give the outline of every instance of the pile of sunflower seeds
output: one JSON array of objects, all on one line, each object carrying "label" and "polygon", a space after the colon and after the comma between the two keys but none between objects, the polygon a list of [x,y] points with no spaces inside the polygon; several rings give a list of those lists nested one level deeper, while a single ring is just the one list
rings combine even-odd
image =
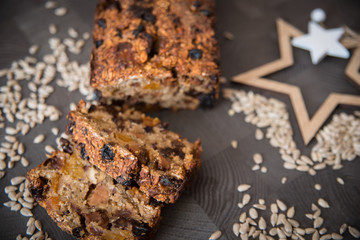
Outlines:
[{"label": "pile of sunflower seeds", "polygon": [[256,131],[256,139],[261,140],[262,136],[261,128],[266,128],[266,132],[265,136],[273,147],[279,148],[284,168],[297,170],[303,172],[307,172],[312,176],[316,174],[316,171],[326,168],[326,166],[330,166],[335,170],[342,169],[342,161],[351,161],[360,155],[360,118],[356,114],[352,115],[343,113],[333,116],[331,122],[320,130],[316,137],[317,142],[312,149],[310,157],[301,154],[293,138],[293,131],[289,119],[289,115],[283,102],[273,98],[267,98],[258,94],[254,94],[252,91],[248,92],[226,89],[224,91],[224,97],[232,101],[231,110],[236,113],[242,113],[246,114],[245,121],[259,127]]},{"label": "pile of sunflower seeds", "polygon": [[[261,198],[256,202],[249,204],[246,212],[245,205],[249,203],[251,198],[249,193],[244,193],[242,202],[237,205],[242,209],[238,220],[234,223],[232,228],[233,234],[243,240],[250,239],[270,240],[273,239],[304,239],[309,234],[313,240],[338,239],[343,239],[343,235],[347,229],[351,235],[356,238],[360,238],[360,234],[357,229],[346,224],[342,224],[338,232],[329,233],[327,229],[323,227],[324,223],[324,218],[321,217],[321,213],[322,209],[330,208],[330,205],[322,198],[318,199],[317,204],[313,203],[311,205],[311,213],[304,214],[312,223],[306,227],[301,225],[299,221],[295,219],[296,212],[294,206],[288,207],[283,201],[278,199],[274,202],[266,205],[265,200]],[[242,184],[238,186],[238,192],[245,192],[252,187],[248,184]],[[267,221],[265,216],[269,216]],[[243,203],[245,198],[246,204]]]}]

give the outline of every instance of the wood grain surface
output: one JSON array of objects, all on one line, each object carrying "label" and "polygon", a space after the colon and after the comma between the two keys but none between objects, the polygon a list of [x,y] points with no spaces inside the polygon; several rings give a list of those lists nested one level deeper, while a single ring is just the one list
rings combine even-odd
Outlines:
[{"label": "wood grain surface", "polygon": [[[238,220],[241,210],[236,206],[243,196],[235,189],[241,182],[253,185],[249,192],[253,199],[264,198],[268,204],[279,198],[289,206],[294,205],[296,209],[295,218],[305,226],[312,224],[303,214],[310,212],[311,203],[322,197],[330,202],[331,208],[323,210],[322,215],[325,220],[325,226],[329,232],[337,231],[340,225],[345,222],[360,229],[360,162],[358,158],[351,162],[345,162],[343,169],[336,171],[329,169],[321,170],[315,177],[296,171],[283,169],[279,151],[272,147],[267,140],[258,141],[254,139],[255,127],[245,122],[242,114],[229,117],[227,113],[231,103],[221,98],[212,110],[180,111],[176,113],[165,110],[151,113],[170,123],[170,129],[180,133],[191,140],[201,138],[203,144],[202,165],[196,180],[190,190],[184,194],[176,204],[164,208],[161,226],[155,239],[206,239],[219,228],[223,233],[221,239],[237,239],[232,232],[232,224]],[[276,20],[279,16],[306,33],[311,11],[317,7],[323,8],[327,14],[326,26],[330,28],[346,25],[360,33],[360,0],[306,0],[302,1],[286,0],[217,0],[217,33],[221,50],[222,74],[228,78],[279,58],[279,53],[276,26]],[[58,36],[62,38],[66,37],[68,27],[72,26],[81,32],[91,31],[96,0],[71,0],[57,1],[70,10],[66,16],[58,17],[44,7],[45,0],[0,0],[0,69],[9,67],[12,61],[23,58],[32,44],[38,44],[42,47],[36,56],[39,58],[50,51],[46,43],[50,35],[47,30],[50,23],[56,23],[59,28]],[[348,60],[327,57],[317,66],[312,65],[309,53],[299,49],[294,49],[294,66],[267,77],[271,79],[295,85],[301,88],[310,117],[314,114],[321,104],[332,91],[356,95],[360,93],[345,77],[344,72]],[[55,145],[55,138],[49,130],[55,126],[62,130],[67,122],[65,118],[70,102],[76,102],[83,97],[77,92],[70,93],[63,88],[57,86],[55,91],[47,101],[62,110],[63,116],[59,121],[53,122],[47,121],[33,129],[29,134],[21,139],[25,144],[27,149],[25,156],[32,162],[26,170],[19,163],[12,169],[7,169],[5,177],[0,180],[0,239],[15,239],[18,234],[25,235],[27,219],[3,206],[2,203],[9,200],[2,189],[9,184],[11,177],[25,174],[27,170],[36,166],[45,159],[44,145]],[[279,99],[287,104],[296,142],[302,153],[309,155],[311,148],[315,144],[314,139],[307,147],[302,144],[301,136],[288,97],[279,94],[227,82],[226,87],[248,90]],[[63,233],[41,208],[37,207],[34,211],[35,217],[41,220],[45,229],[53,239],[74,239],[70,235]],[[264,165],[269,169],[266,174],[252,171],[252,155],[257,152],[263,153]],[[76,59],[83,64],[89,60],[91,45],[91,41],[87,41],[82,56],[71,55],[71,59]],[[31,140],[41,132],[47,136],[45,142],[40,145],[33,145]],[[346,112],[351,113],[359,108],[339,106],[334,113]],[[222,38],[223,31],[231,31],[236,38],[232,41]],[[230,140],[237,140],[240,144],[236,150],[230,146]],[[343,187],[336,182],[336,177],[342,177],[346,183]],[[322,191],[316,191],[313,186],[316,182],[322,185]],[[288,181],[284,185],[280,182],[282,177],[287,177]],[[6,78],[0,78],[0,86],[6,83]],[[5,134],[3,129],[0,132],[1,142]],[[352,239],[347,232],[344,239]]]}]

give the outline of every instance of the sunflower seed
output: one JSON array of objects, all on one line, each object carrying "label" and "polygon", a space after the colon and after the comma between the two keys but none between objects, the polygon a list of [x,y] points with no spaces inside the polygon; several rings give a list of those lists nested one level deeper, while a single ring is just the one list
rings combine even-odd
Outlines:
[{"label": "sunflower seed", "polygon": [[0,171],[0,179],[1,179],[5,176],[5,172],[4,171]]},{"label": "sunflower seed", "polygon": [[240,192],[244,192],[251,188],[251,185],[247,184],[242,184],[238,186],[237,190]]},{"label": "sunflower seed", "polygon": [[314,228],[305,228],[305,233],[308,235],[313,233],[317,230]]},{"label": "sunflower seed", "polygon": [[255,233],[256,229],[254,226],[251,226],[249,230],[248,236],[251,236]]},{"label": "sunflower seed", "polygon": [[59,129],[55,127],[54,126],[51,130],[53,134],[53,135],[57,136],[59,132]]},{"label": "sunflower seed", "polygon": [[315,184],[314,187],[316,190],[320,191],[322,188],[320,184]]},{"label": "sunflower seed", "polygon": [[240,224],[240,228],[239,232],[242,234],[246,234],[248,232],[249,228],[249,224],[250,223],[246,222],[242,224]]},{"label": "sunflower seed", "polygon": [[246,193],[246,195],[245,193],[242,199],[242,204],[245,205],[249,203],[251,199],[251,196],[250,195]]},{"label": "sunflower seed", "polygon": [[323,208],[330,208],[330,206],[327,201],[326,202],[323,198],[319,198],[318,201],[318,205],[322,207]]},{"label": "sunflower seed", "polygon": [[55,34],[57,33],[57,28],[55,24],[50,24],[49,27],[49,33],[54,35]]},{"label": "sunflower seed", "polygon": [[253,207],[257,209],[264,210],[266,210],[266,205],[260,204],[253,204]]},{"label": "sunflower seed", "polygon": [[35,233],[30,239],[31,240],[44,239],[44,233],[41,231],[39,231]]},{"label": "sunflower seed", "polygon": [[71,27],[71,28],[68,29],[68,33],[70,37],[75,38],[79,37],[78,36],[78,33],[75,29]]},{"label": "sunflower seed", "polygon": [[285,184],[287,180],[287,178],[286,177],[282,177],[281,182],[283,184]]},{"label": "sunflower seed", "polygon": [[344,180],[342,178],[338,177],[336,179],[339,184],[344,185]]},{"label": "sunflower seed", "polygon": [[305,236],[305,230],[301,228],[295,228],[294,231],[298,234],[303,236],[304,234]]},{"label": "sunflower seed", "polygon": [[341,225],[339,231],[339,232],[341,235],[344,234],[347,228],[348,227],[346,223],[345,223]]},{"label": "sunflower seed", "polygon": [[321,235],[320,240],[328,240],[332,238],[332,235],[330,234],[326,234],[322,236]]},{"label": "sunflower seed", "polygon": [[340,235],[341,234],[336,233],[332,233],[331,236],[331,238],[335,240],[340,240],[344,238]]},{"label": "sunflower seed", "polygon": [[270,218],[270,222],[273,227],[275,226],[277,222],[278,216],[276,213],[272,213]]},{"label": "sunflower seed", "polygon": [[311,210],[314,211],[318,210],[319,208],[316,204],[312,203],[311,206]]},{"label": "sunflower seed", "polygon": [[288,170],[295,169],[296,169],[297,165],[289,162],[284,162],[283,166],[284,166],[285,169],[290,169]]},{"label": "sunflower seed", "polygon": [[250,225],[257,226],[257,224],[252,218],[248,217],[246,219],[246,223],[247,221]]},{"label": "sunflower seed", "polygon": [[279,228],[277,228],[277,235],[278,235],[280,239],[286,239],[286,236],[284,232]]},{"label": "sunflower seed", "polygon": [[51,9],[56,7],[57,3],[54,1],[47,1],[45,4],[45,8],[47,9]]},{"label": "sunflower seed", "polygon": [[48,145],[45,146],[45,151],[50,154],[56,151],[52,146]]},{"label": "sunflower seed", "polygon": [[54,14],[57,16],[63,16],[67,13],[67,9],[65,7],[62,7],[55,9]]},{"label": "sunflower seed", "polygon": [[24,143],[20,143],[18,148],[17,151],[19,155],[21,155],[25,152],[25,148],[23,144]]},{"label": "sunflower seed", "polygon": [[9,201],[4,203],[3,204],[3,205],[9,208],[13,207],[16,203],[15,201]]},{"label": "sunflower seed", "polygon": [[25,201],[22,203],[22,206],[26,208],[31,209],[33,208],[33,204]]},{"label": "sunflower seed", "polygon": [[262,173],[267,173],[267,168],[264,166],[262,166],[260,170]]},{"label": "sunflower seed", "polygon": [[277,199],[276,201],[277,205],[282,211],[286,211],[287,209],[287,207],[281,200]]},{"label": "sunflower seed", "polygon": [[23,176],[16,176],[18,177],[13,177],[11,180],[11,184],[14,185],[18,185],[24,181],[25,179],[25,177]]},{"label": "sunflower seed", "polygon": [[6,162],[4,160],[0,160],[0,170],[2,170],[6,169]]},{"label": "sunflower seed", "polygon": [[6,127],[5,129],[5,133],[10,135],[14,135],[18,133],[18,130],[12,127]]},{"label": "sunflower seed", "polygon": [[320,225],[322,225],[324,220],[323,219],[322,217],[319,217],[315,219],[313,223],[314,228],[318,228],[322,226]]},{"label": "sunflower seed", "polygon": [[13,211],[17,212],[18,211],[21,209],[21,204],[17,203],[11,207],[10,210]]},{"label": "sunflower seed", "polygon": [[257,140],[262,140],[264,138],[264,134],[260,129],[256,129],[255,134],[256,141]]},{"label": "sunflower seed", "polygon": [[238,206],[240,209],[244,207],[244,204],[242,203],[238,203]]},{"label": "sunflower seed", "polygon": [[258,224],[258,225],[261,230],[265,230],[266,228],[266,222],[263,217],[260,217]]},{"label": "sunflower seed", "polygon": [[253,156],[253,161],[257,164],[259,164],[263,163],[263,158],[261,154],[259,153],[255,153]]},{"label": "sunflower seed", "polygon": [[286,214],[288,218],[293,218],[295,214],[295,209],[293,205],[292,207],[291,207],[287,210],[287,214]]},{"label": "sunflower seed", "polygon": [[237,149],[238,145],[238,142],[236,140],[232,140],[231,142],[231,146],[235,149]]},{"label": "sunflower seed", "polygon": [[252,171],[256,171],[260,169],[260,165],[255,165],[252,167]]},{"label": "sunflower seed", "polygon": [[277,235],[277,228],[271,228],[269,232],[270,235],[273,236]]},{"label": "sunflower seed", "polygon": [[18,188],[17,186],[9,185],[10,186],[7,186],[4,188],[4,192],[7,194],[11,192],[13,192],[19,189]]},{"label": "sunflower seed", "polygon": [[321,211],[319,208],[318,211],[317,209],[313,215],[313,219],[315,219],[321,215]]},{"label": "sunflower seed", "polygon": [[239,221],[240,223],[244,223],[247,216],[246,217],[246,212],[242,212],[244,213],[241,213],[239,217]]},{"label": "sunflower seed", "polygon": [[315,231],[312,236],[312,240],[319,240],[319,233],[316,231]]},{"label": "sunflower seed", "polygon": [[39,48],[39,46],[37,45],[33,45],[28,49],[30,50],[28,50],[31,55],[32,55],[36,54]]},{"label": "sunflower seed", "polygon": [[33,143],[37,144],[43,142],[45,138],[46,137],[42,134],[41,134],[37,136],[36,136],[33,141]]},{"label": "sunflower seed", "polygon": [[42,231],[42,225],[40,221],[38,220],[36,220],[35,223],[35,227],[40,231]]},{"label": "sunflower seed", "polygon": [[28,196],[27,196],[23,198],[26,202],[28,202],[33,203],[34,201],[34,199]]},{"label": "sunflower seed", "polygon": [[29,166],[29,163],[27,159],[23,156],[22,156],[20,161],[23,167],[25,167]]},{"label": "sunflower seed", "polygon": [[83,37],[82,35],[83,39],[88,40],[90,38],[90,34],[87,32],[83,33]]},{"label": "sunflower seed", "polygon": [[323,228],[319,230],[320,235],[324,235],[327,231],[327,229],[325,228]]},{"label": "sunflower seed", "polygon": [[251,208],[249,210],[249,214],[252,219],[257,219],[258,218],[258,214],[256,210],[257,209]]},{"label": "sunflower seed", "polygon": [[248,240],[249,239],[248,234],[241,234],[240,237],[241,240]]},{"label": "sunflower seed", "polygon": [[24,136],[29,132],[30,128],[31,127],[27,124],[26,124],[22,126],[21,129],[21,134]]},{"label": "sunflower seed", "polygon": [[229,117],[230,116],[234,116],[235,115],[235,111],[233,109],[229,109],[228,112]]},{"label": "sunflower seed", "polygon": [[26,208],[22,208],[20,211],[21,215],[25,216],[26,217],[33,216],[33,215],[30,209]]},{"label": "sunflower seed", "polygon": [[209,240],[215,240],[219,238],[220,238],[221,234],[222,234],[220,230],[218,230],[212,234],[209,238]]},{"label": "sunflower seed", "polygon": [[308,213],[304,215],[308,218],[308,219],[313,220],[313,215]]},{"label": "sunflower seed", "polygon": [[240,229],[240,224],[238,223],[234,223],[233,226],[232,230],[233,230],[234,235],[238,237],[240,233],[239,231]]},{"label": "sunflower seed", "polygon": [[348,226],[348,230],[351,235],[356,238],[360,238],[360,231],[354,227],[350,226]]},{"label": "sunflower seed", "polygon": [[274,203],[272,203],[270,207],[272,213],[278,213],[278,208],[276,204]]}]

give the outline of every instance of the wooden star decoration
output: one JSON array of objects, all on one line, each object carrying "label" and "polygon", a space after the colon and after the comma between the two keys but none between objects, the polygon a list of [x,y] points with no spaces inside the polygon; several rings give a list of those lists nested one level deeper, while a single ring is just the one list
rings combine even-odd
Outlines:
[{"label": "wooden star decoration", "polygon": [[[331,93],[322,104],[311,119],[309,117],[300,88],[296,86],[264,78],[262,77],[293,65],[294,63],[291,42],[291,38],[297,37],[303,35],[302,32],[293,26],[281,19],[277,19],[278,38],[280,53],[280,59],[278,59],[233,77],[231,81],[288,95],[291,101],[302,136],[305,146],[309,143],[319,129],[328,118],[336,107],[340,104],[360,106],[360,96],[351,95],[347,94]],[[353,54],[349,64],[353,61],[359,62],[359,59],[354,61],[355,54]]]}]

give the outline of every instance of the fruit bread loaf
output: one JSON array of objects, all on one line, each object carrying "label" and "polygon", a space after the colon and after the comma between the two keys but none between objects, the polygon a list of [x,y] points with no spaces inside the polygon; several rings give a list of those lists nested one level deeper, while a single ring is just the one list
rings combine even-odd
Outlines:
[{"label": "fruit bread loaf", "polygon": [[200,105],[206,107],[211,106],[218,95],[220,69],[218,62],[219,55],[218,46],[213,28],[214,22],[214,0],[149,0],[145,1],[125,0],[100,0],[95,12],[95,23],[93,33],[93,47],[91,57],[91,86],[98,90],[103,98],[121,100],[129,104],[142,104],[175,109],[183,108],[194,109]]},{"label": "fruit bread loaf", "polygon": [[70,122],[67,127],[67,132],[79,147],[82,158],[88,160],[123,185],[138,185],[141,191],[161,202],[172,203],[179,197],[181,192],[198,170],[200,163],[200,155],[202,150],[200,140],[192,143],[166,128],[166,124],[160,122],[159,118],[153,118],[133,109],[123,109],[118,106],[92,106],[87,108],[84,101],[80,101],[77,109],[68,113],[68,118]]},{"label": "fruit bread loaf", "polygon": [[27,174],[27,186],[33,197],[41,206],[45,208],[50,216],[58,225],[63,230],[80,239],[149,239],[153,236],[157,229],[160,218],[161,207],[153,205],[150,199],[147,195],[142,193],[135,187],[127,187],[117,183],[109,176],[81,158],[78,150],[67,139],[61,139],[62,149],[55,152],[39,166],[31,170]]}]

